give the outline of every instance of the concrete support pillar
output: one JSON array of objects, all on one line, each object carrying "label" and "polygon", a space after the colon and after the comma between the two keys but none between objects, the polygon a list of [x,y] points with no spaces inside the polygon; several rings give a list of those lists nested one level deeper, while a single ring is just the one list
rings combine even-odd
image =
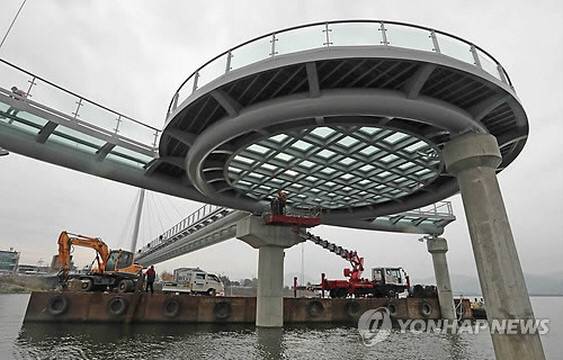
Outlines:
[{"label": "concrete support pillar", "polygon": [[[503,200],[496,175],[496,170],[502,159],[495,136],[487,134],[466,134],[455,139],[446,144],[443,153],[447,171],[456,176],[462,196],[480,282],[485,302],[488,320],[519,319],[534,319],[533,312]],[[492,339],[497,359],[545,359],[539,334],[531,335],[527,334],[509,335],[493,332]]]},{"label": "concrete support pillar", "polygon": [[442,319],[455,320],[456,318],[453,296],[446,255],[448,248],[446,240],[444,238],[434,237],[427,240],[427,248],[432,257],[436,282]]},{"label": "concrete support pillar", "polygon": [[284,248],[276,246],[261,246],[258,250],[258,282],[256,312],[256,325],[264,327],[279,327],[283,326],[283,300],[284,256]]},{"label": "concrete support pillar", "polygon": [[292,246],[302,241],[293,231],[290,227],[270,225],[265,225],[261,217],[255,216],[250,216],[243,219],[237,223],[237,238],[247,243],[258,250],[258,282],[256,312],[256,326],[263,327],[283,327],[283,290],[284,270],[283,266],[284,256],[284,249]]}]

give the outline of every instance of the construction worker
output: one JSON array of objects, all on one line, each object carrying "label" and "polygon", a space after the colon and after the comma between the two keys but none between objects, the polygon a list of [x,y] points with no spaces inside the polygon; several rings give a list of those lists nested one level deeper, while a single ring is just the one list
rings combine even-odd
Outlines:
[{"label": "construction worker", "polygon": [[272,200],[271,201],[270,205],[271,207],[271,211],[272,215],[281,215],[285,213],[285,208],[287,196],[285,192],[283,190],[279,190]]},{"label": "construction worker", "polygon": [[151,265],[149,269],[145,272],[146,280],[146,285],[145,292],[148,292],[149,288],[150,288],[152,295],[154,292],[154,290],[153,285],[155,280],[156,274],[155,270],[153,265]]},{"label": "construction worker", "polygon": [[280,215],[286,214],[285,213],[285,211],[287,199],[287,193],[282,190],[279,190],[276,197],[277,197],[278,211]]},{"label": "construction worker", "polygon": [[[27,98],[28,94],[25,92],[19,89],[15,86],[11,87],[12,92],[13,93],[9,96],[17,100],[23,100]],[[10,115],[15,116],[19,113],[19,109],[12,107],[8,107],[10,108],[6,111],[6,115]],[[13,121],[13,119],[10,119],[9,121],[10,125]],[[2,118],[6,118],[3,115]]]}]

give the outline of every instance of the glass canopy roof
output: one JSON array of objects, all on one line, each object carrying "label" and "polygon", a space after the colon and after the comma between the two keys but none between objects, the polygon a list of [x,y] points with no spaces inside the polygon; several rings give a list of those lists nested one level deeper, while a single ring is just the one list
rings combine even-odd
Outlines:
[{"label": "glass canopy roof", "polygon": [[432,144],[414,135],[392,129],[363,126],[322,126],[308,129],[303,129],[274,135],[248,146],[232,156],[228,164],[228,177],[231,185],[248,196],[260,200],[269,198],[281,188],[289,193],[288,201],[293,207],[302,208],[318,207],[331,209],[369,205],[397,199],[412,193],[429,183],[440,174],[440,159],[439,150]]}]

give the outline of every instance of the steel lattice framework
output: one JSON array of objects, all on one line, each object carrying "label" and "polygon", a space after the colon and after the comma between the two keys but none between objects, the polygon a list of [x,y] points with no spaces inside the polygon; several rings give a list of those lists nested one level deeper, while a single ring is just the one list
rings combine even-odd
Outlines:
[{"label": "steel lattice framework", "polygon": [[296,207],[315,207],[330,209],[346,206],[362,206],[395,199],[413,192],[430,182],[439,175],[440,163],[438,150],[430,143],[416,136],[395,130],[364,126],[351,126],[343,125],[330,127],[326,126],[297,130],[272,136],[251,145],[236,153],[228,163],[228,174],[232,185],[258,200],[270,197],[279,189],[285,189],[289,194],[289,203]]}]

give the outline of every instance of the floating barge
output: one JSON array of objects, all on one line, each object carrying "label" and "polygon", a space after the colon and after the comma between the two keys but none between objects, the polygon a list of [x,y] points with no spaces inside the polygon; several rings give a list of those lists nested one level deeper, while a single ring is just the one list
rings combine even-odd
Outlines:
[{"label": "floating barge", "polygon": [[[159,322],[182,323],[255,323],[256,297],[219,297],[166,294],[128,293],[123,294],[70,292],[32,292],[23,322],[70,322],[103,323],[107,322],[124,323],[150,323]],[[387,306],[393,319],[440,319],[440,310],[437,298],[409,298],[399,299],[377,298],[345,299],[296,298],[284,298],[284,323],[336,323],[355,322],[367,310]],[[466,319],[472,317],[469,301],[464,300],[463,315]]]}]

